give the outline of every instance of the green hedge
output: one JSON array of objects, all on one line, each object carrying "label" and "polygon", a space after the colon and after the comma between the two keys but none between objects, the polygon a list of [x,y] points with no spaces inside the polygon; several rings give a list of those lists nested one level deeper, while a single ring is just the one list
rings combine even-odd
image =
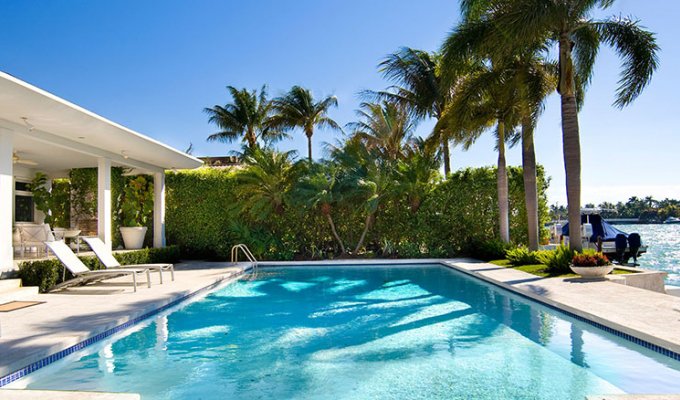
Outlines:
[{"label": "green hedge", "polygon": [[[38,286],[41,292],[45,292],[54,286],[62,282],[63,268],[61,262],[53,258],[52,259],[22,262],[19,266],[19,276],[22,280],[23,286]],[[163,248],[147,248],[139,250],[120,253],[113,253],[117,260],[123,265],[153,263],[176,263],[180,257],[180,252],[178,246],[170,246]],[[103,269],[104,267],[95,256],[83,256],[79,257],[88,268],[92,270]],[[66,270],[66,280],[73,278],[72,274]]]},{"label": "green hedge", "polygon": [[[237,173],[230,169],[201,168],[189,171],[168,172],[166,179],[166,229],[168,242],[179,246],[184,258],[228,258],[231,246],[237,243],[246,243],[258,259],[268,260],[313,259],[333,258],[337,255],[337,248],[328,228],[327,222],[317,211],[299,204],[288,204],[280,215],[273,214],[265,221],[254,221],[241,211],[245,208],[237,190]],[[498,212],[496,189],[496,168],[467,168],[453,173],[445,181],[435,184],[417,212],[411,212],[405,199],[397,197],[386,201],[380,205],[373,228],[369,231],[364,256],[409,258],[469,255],[485,259],[502,258],[507,247],[499,243]],[[508,171],[510,212],[510,229],[513,242],[524,245],[527,241],[527,226],[523,187],[522,168],[510,167]],[[337,230],[347,246],[356,242],[361,232],[365,217],[350,200],[334,205],[332,212]],[[547,199],[545,193],[548,183],[543,174],[543,168],[538,169],[540,227],[548,220]]]}]

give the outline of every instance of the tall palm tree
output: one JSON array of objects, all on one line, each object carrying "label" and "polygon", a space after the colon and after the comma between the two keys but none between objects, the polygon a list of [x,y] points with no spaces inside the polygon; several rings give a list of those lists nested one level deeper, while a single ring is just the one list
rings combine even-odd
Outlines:
[{"label": "tall palm tree", "polygon": [[312,137],[316,127],[328,128],[340,130],[340,126],[332,119],[327,115],[331,107],[337,107],[338,104],[336,96],[329,96],[316,102],[309,90],[298,86],[293,86],[289,92],[283,96],[273,100],[273,108],[274,114],[269,121],[269,125],[287,131],[298,127],[302,129],[308,140],[308,156],[310,163],[312,160]]},{"label": "tall palm tree", "polygon": [[361,103],[361,109],[356,112],[360,121],[347,124],[347,127],[353,130],[353,136],[363,142],[369,150],[376,151],[387,160],[396,160],[404,157],[405,145],[412,140],[415,129],[415,121],[412,115],[402,106],[396,103],[388,101],[384,101],[380,103]]},{"label": "tall palm tree", "polygon": [[468,129],[461,131],[455,141],[467,150],[477,139],[486,128],[495,124],[496,149],[498,154],[497,171],[497,189],[499,213],[499,230],[501,239],[505,242],[510,242],[509,220],[509,198],[506,159],[506,142],[515,139],[514,128],[517,124],[519,114],[517,96],[517,88],[513,83],[514,76],[511,70],[502,65],[494,65],[490,60],[486,67],[471,75],[460,85],[455,96],[450,105],[446,110],[443,119],[445,124],[447,119],[455,119],[463,122]]},{"label": "tall palm tree", "polygon": [[[407,47],[402,47],[396,52],[388,55],[379,65],[379,70],[385,78],[395,84],[386,91],[367,94],[379,99],[384,99],[398,103],[409,108],[418,120],[428,118],[440,119],[448,101],[451,96],[452,89],[448,83],[452,81],[442,79],[440,64],[441,57],[436,53],[432,53]],[[432,131],[431,139],[440,144],[444,163],[444,172],[446,176],[450,173],[450,153],[449,144],[451,137],[445,129]]]},{"label": "tall palm tree", "polygon": [[[622,59],[622,71],[614,105],[621,108],[631,103],[649,83],[658,65],[658,47],[654,34],[641,27],[638,21],[627,18],[615,17],[600,20],[592,18],[593,11],[608,9],[616,0],[466,0],[461,3],[466,18],[475,20],[473,40],[484,47],[498,51],[512,51],[543,42],[557,47],[559,75],[557,90],[561,98],[562,132],[568,206],[569,232],[571,238],[580,238],[581,172],[580,136],[578,121],[579,95],[591,80],[595,60],[601,44],[609,45]],[[570,240],[570,249],[581,250],[581,240]]]},{"label": "tall palm tree", "polygon": [[207,140],[228,143],[241,139],[247,143],[249,149],[255,149],[258,139],[269,140],[280,138],[282,134],[268,127],[271,109],[271,102],[267,98],[266,84],[259,90],[249,91],[245,88],[240,90],[232,86],[226,86],[232,98],[232,102],[223,106],[217,105],[210,108],[205,108],[204,112],[209,115],[209,122],[216,125],[220,130],[208,136]]}]

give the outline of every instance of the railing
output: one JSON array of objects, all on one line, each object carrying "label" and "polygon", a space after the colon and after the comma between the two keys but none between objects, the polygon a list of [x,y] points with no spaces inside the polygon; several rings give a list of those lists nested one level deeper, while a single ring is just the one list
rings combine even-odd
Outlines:
[{"label": "railing", "polygon": [[243,253],[246,258],[253,264],[253,268],[257,267],[257,260],[249,249],[245,244],[238,244],[233,246],[231,250],[231,263],[237,263],[238,261],[239,249]]}]

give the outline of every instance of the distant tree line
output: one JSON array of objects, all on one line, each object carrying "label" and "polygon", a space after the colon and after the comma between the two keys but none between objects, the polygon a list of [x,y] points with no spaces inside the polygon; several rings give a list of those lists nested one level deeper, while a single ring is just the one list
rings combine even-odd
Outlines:
[{"label": "distant tree line", "polygon": [[[680,217],[680,200],[672,199],[657,200],[650,196],[642,198],[633,196],[624,203],[620,201],[616,203],[608,202],[603,202],[598,205],[591,203],[585,205],[586,208],[592,208],[596,207],[602,209],[601,215],[605,218],[638,218],[640,222],[651,223],[658,223],[662,222],[669,217]],[[566,219],[567,211],[566,207],[558,204],[554,204],[550,206],[550,218],[553,220],[562,220]]]}]

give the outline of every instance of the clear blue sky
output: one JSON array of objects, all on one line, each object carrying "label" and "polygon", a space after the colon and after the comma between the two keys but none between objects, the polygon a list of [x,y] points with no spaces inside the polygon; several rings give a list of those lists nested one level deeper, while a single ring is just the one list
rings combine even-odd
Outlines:
[{"label": "clear blue sky", "polygon": [[[352,121],[359,102],[355,93],[364,89],[380,89],[387,86],[375,69],[380,59],[402,45],[435,51],[458,19],[458,3],[451,0],[413,0],[178,1],[3,0],[0,4],[0,69],[140,132],[184,150],[193,142],[196,155],[222,155],[238,147],[204,141],[215,128],[209,125],[202,108],[227,102],[226,85],[255,88],[268,83],[271,95],[278,95],[296,83],[309,88],[317,95],[335,94],[341,106],[330,115],[342,124]],[[680,2],[668,0],[619,0],[606,14],[634,15],[658,35],[661,51],[661,66],[648,89],[633,105],[621,111],[612,107],[618,72],[618,60],[607,47],[601,51],[593,82],[580,116],[583,156],[583,202],[626,200],[631,195],[680,198],[680,140],[676,126],[679,114],[680,28]],[[558,97],[552,95],[539,125],[536,140],[537,157],[552,178],[549,201],[565,203]],[[489,134],[467,152],[453,151],[453,168],[495,164],[492,139]],[[293,140],[279,144],[279,148],[305,151],[305,138],[298,133]],[[332,132],[318,132],[313,140],[317,156],[321,155],[321,143],[335,140]],[[510,150],[509,164],[520,165],[519,148]],[[427,134],[432,125],[424,122],[418,133]]]}]

